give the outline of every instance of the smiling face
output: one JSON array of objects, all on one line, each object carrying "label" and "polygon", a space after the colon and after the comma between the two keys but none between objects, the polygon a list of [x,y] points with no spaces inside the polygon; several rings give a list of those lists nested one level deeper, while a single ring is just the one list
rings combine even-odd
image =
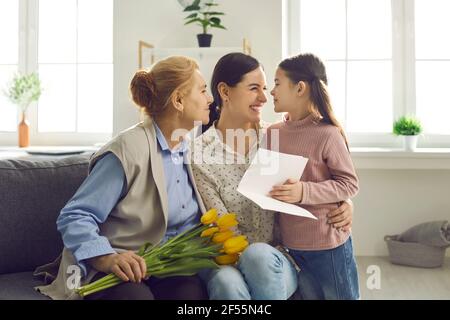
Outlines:
[{"label": "smiling face", "polygon": [[211,95],[207,92],[206,85],[205,81],[201,73],[197,70],[193,75],[191,88],[185,96],[181,100],[183,107],[183,121],[192,125],[196,121],[201,121],[203,125],[209,123],[209,112],[210,114],[209,106],[213,101]]},{"label": "smiling face", "polygon": [[234,119],[238,119],[243,122],[259,123],[261,119],[261,114],[262,108],[267,101],[267,98],[265,92],[267,88],[266,79],[264,72],[260,66],[258,68],[245,74],[240,82],[235,87],[227,87],[225,96],[222,96],[223,105]]},{"label": "smiling face", "polygon": [[271,92],[270,92],[274,99],[275,112],[291,112],[293,108],[297,108],[298,92],[297,88],[287,76],[284,70],[278,68],[275,75],[275,83],[274,87]]}]

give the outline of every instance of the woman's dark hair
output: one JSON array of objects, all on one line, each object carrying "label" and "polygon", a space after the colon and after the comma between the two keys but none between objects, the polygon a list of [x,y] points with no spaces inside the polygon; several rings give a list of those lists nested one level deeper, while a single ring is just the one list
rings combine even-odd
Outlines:
[{"label": "woman's dark hair", "polygon": [[317,56],[308,53],[306,54],[300,54],[284,60],[279,64],[279,68],[283,70],[292,83],[296,84],[301,81],[308,82],[311,89],[311,98],[313,106],[311,112],[315,115],[317,119],[321,119],[322,122],[336,126],[340,131],[348,148],[348,142],[343,128],[337,119],[335,115],[331,104],[327,86],[328,82],[325,65]]},{"label": "woman's dark hair", "polygon": [[223,103],[218,90],[218,85],[222,82],[231,87],[235,87],[241,81],[245,74],[257,69],[261,65],[257,59],[243,53],[236,52],[234,53],[230,53],[219,59],[214,69],[211,81],[211,90],[214,101],[210,106],[210,122],[202,127],[202,132],[206,131],[211,126],[214,121],[219,119],[220,115],[220,108]]}]

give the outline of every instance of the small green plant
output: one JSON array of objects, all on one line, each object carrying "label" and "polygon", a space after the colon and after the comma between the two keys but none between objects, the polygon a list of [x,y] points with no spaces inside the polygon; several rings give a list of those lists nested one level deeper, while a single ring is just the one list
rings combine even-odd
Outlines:
[{"label": "small green plant", "polygon": [[211,1],[205,3],[202,7],[200,4],[201,0],[195,0],[192,4],[188,6],[184,9],[184,12],[191,12],[191,14],[184,19],[186,20],[185,25],[196,23],[202,27],[204,35],[208,33],[208,27],[215,28],[226,29],[221,23],[221,19],[217,16],[223,16],[224,13],[216,11],[211,11],[215,7],[219,5]]},{"label": "small green plant", "polygon": [[415,118],[403,116],[393,123],[393,133],[396,135],[411,136],[415,135],[419,135],[422,131],[422,126],[419,120]]},{"label": "small green plant", "polygon": [[33,101],[37,101],[40,97],[42,90],[40,81],[37,73],[33,73],[26,75],[16,74],[12,80],[8,89],[4,93],[9,100],[20,108],[22,112],[26,112],[27,108]]}]

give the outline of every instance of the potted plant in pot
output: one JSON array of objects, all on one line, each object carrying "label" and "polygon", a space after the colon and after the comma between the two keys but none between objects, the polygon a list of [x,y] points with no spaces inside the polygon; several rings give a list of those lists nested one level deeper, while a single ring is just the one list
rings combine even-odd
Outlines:
[{"label": "potted plant in pot", "polygon": [[419,120],[413,117],[402,116],[398,120],[394,122],[393,127],[393,133],[396,135],[400,135],[404,137],[404,146],[406,151],[414,151],[416,147],[419,134],[422,132],[422,126]]},{"label": "potted plant in pot", "polygon": [[26,114],[28,108],[31,103],[39,100],[42,91],[41,84],[38,76],[35,72],[28,75],[24,75],[16,74],[12,80],[8,88],[4,93],[9,100],[14,104],[18,106],[21,113],[21,120],[18,127],[19,142],[18,140],[19,147],[29,147],[29,123]]},{"label": "potted plant in pot", "polygon": [[211,1],[206,2],[201,5],[201,0],[194,0],[192,4],[185,7],[184,12],[189,12],[190,14],[184,19],[187,20],[184,25],[195,23],[202,27],[203,33],[197,35],[199,47],[210,47],[212,38],[212,34],[208,34],[208,28],[212,28],[227,29],[221,24],[221,20],[219,17],[225,14],[214,9],[214,7],[218,6],[218,4]]}]

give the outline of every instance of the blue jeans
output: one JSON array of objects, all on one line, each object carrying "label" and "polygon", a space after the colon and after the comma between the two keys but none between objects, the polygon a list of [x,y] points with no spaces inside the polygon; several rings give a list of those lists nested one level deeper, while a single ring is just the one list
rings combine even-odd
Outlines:
[{"label": "blue jeans", "polygon": [[279,251],[275,248],[265,243],[253,243],[242,254],[236,267],[230,266],[221,266],[220,269],[204,270],[199,274],[207,284],[208,293],[210,300],[286,300],[297,290],[297,271],[289,260]]},{"label": "blue jeans", "polygon": [[331,250],[309,251],[289,249],[290,254],[295,260],[301,269],[298,279],[299,280],[298,291],[302,298],[306,300],[321,300],[325,299],[336,300],[355,300],[360,298],[359,289],[357,267],[353,252],[351,236],[345,243],[338,247]]}]

